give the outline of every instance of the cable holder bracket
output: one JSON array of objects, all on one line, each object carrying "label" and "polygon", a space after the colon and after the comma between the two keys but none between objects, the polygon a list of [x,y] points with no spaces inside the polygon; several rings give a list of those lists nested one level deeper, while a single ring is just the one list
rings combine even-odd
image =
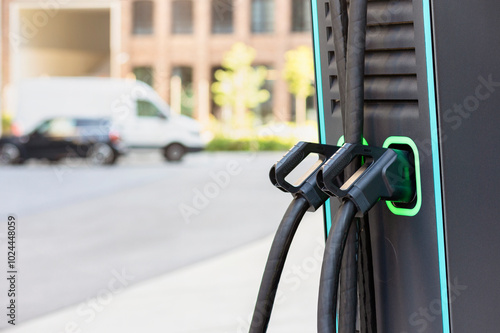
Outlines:
[{"label": "cable holder bracket", "polygon": [[[329,198],[319,187],[317,183],[317,173],[327,160],[335,154],[340,147],[336,146],[314,143],[300,141],[285,154],[270,170],[270,179],[273,185],[284,192],[290,193],[294,196],[301,195],[309,202],[310,206],[309,211],[315,211]],[[292,184],[285,179],[309,154],[317,154],[319,158],[317,162],[296,182]]]}]

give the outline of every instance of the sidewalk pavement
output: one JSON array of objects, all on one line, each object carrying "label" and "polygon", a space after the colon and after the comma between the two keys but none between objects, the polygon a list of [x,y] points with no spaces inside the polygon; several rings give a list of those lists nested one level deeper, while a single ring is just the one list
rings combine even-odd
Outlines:
[{"label": "sidewalk pavement", "polygon": [[[268,252],[273,238],[268,237],[233,251],[192,266],[121,289],[117,289],[82,303],[18,325],[14,328],[4,331],[10,333],[116,333],[158,332],[179,333],[241,333],[248,332],[249,324]],[[292,245],[282,278],[269,329],[272,333],[304,333],[316,331],[316,315],[319,275],[324,247],[322,214],[318,212],[314,214],[307,213]],[[50,302],[49,295],[46,302]]]}]

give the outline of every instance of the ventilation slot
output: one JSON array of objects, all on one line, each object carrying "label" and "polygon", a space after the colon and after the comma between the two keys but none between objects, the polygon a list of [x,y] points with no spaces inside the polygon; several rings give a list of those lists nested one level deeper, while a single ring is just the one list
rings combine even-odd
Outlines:
[{"label": "ventilation slot", "polygon": [[[376,113],[391,115],[402,113],[418,114],[418,98],[415,47],[413,19],[413,6],[412,1],[405,0],[397,1],[380,0],[368,2],[368,10],[365,69],[365,109],[367,117]],[[340,110],[338,80],[333,44],[328,50],[329,77],[332,114]]]}]

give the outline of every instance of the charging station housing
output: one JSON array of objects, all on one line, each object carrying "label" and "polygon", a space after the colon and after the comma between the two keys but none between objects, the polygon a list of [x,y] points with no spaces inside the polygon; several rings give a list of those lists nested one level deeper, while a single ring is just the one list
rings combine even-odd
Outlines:
[{"label": "charging station housing", "polygon": [[[500,326],[500,317],[497,309],[500,296],[497,280],[500,273],[500,205],[496,201],[500,184],[500,175],[496,160],[500,155],[500,25],[500,2],[480,0],[374,0],[368,2],[368,18],[365,69],[365,106],[364,137],[370,146],[402,146],[413,151],[417,170],[417,197],[409,206],[379,202],[369,213],[373,262],[378,332],[400,333],[409,332],[496,332]],[[329,0],[312,0],[313,29],[320,136],[321,143],[336,145],[343,133]],[[338,207],[336,200],[331,199],[325,207],[325,221],[327,230]]]}]

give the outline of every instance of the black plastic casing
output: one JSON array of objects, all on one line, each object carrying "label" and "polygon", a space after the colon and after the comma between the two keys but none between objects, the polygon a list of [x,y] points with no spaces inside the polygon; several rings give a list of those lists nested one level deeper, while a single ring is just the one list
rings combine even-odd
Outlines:
[{"label": "black plastic casing", "polygon": [[[269,175],[271,183],[283,192],[287,192],[295,196],[299,195],[306,199],[309,204],[309,211],[313,212],[320,208],[328,198],[328,195],[321,190],[317,183],[317,173],[328,158],[329,158],[340,148],[332,145],[325,145],[301,141],[289,150],[271,169]],[[315,165],[294,184],[289,183],[285,178],[310,154],[318,154],[318,160]]]},{"label": "black plastic casing", "polygon": [[[412,166],[409,160],[409,153],[405,151],[346,143],[329,159],[325,162],[317,174],[318,185],[325,193],[338,198],[351,200],[356,206],[361,216],[366,213],[380,200],[409,203],[415,197],[415,179],[410,178]],[[336,180],[343,172],[356,158],[364,158],[364,163],[358,171],[343,184],[337,184]]]}]

